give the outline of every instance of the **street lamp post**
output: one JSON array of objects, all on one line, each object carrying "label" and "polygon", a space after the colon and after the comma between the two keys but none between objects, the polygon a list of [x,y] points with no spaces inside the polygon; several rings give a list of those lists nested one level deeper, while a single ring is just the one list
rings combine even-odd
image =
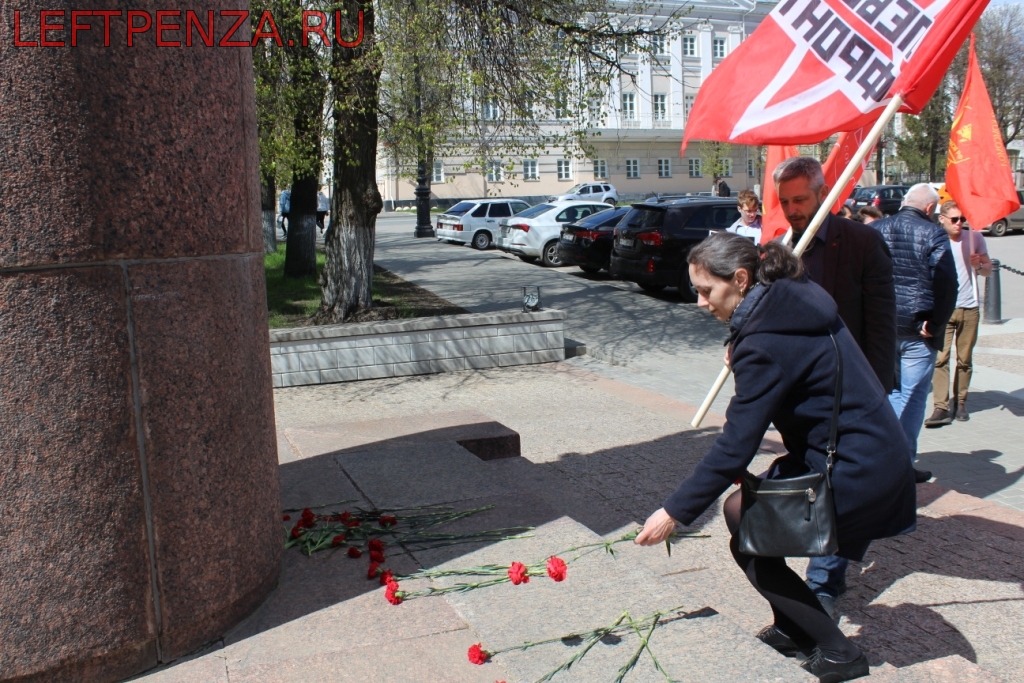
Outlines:
[{"label": "street lamp post", "polygon": [[430,178],[427,167],[428,157],[422,126],[422,81],[421,70],[418,56],[414,54],[414,76],[417,141],[416,147],[417,157],[417,186],[413,193],[416,199],[416,224],[414,236],[419,238],[436,236],[430,220]]}]

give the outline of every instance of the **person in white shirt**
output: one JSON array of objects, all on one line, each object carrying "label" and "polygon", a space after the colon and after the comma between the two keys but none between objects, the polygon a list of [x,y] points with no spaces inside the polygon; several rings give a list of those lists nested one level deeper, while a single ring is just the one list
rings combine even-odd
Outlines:
[{"label": "person in white shirt", "polygon": [[756,195],[753,191],[745,189],[739,192],[737,198],[740,217],[733,225],[727,228],[727,232],[735,233],[752,239],[756,245],[761,241],[762,219],[759,210],[760,203]]},{"label": "person in white shirt", "polygon": [[[943,350],[937,355],[933,383],[934,412],[924,423],[926,427],[937,427],[950,424],[953,420],[966,421],[970,419],[965,404],[972,372],[972,354],[977,338],[979,319],[979,301],[977,276],[990,276],[992,268],[984,237],[966,227],[965,218],[954,200],[941,204],[939,220],[949,237],[951,250],[956,267],[959,288],[955,310],[946,327]],[[954,342],[956,349],[956,371],[953,378],[952,396],[955,402],[950,405],[950,359]]]},{"label": "person in white shirt", "polygon": [[325,219],[329,211],[329,200],[323,191],[319,191],[317,197],[317,204],[316,221],[321,234],[324,232],[325,223]]}]

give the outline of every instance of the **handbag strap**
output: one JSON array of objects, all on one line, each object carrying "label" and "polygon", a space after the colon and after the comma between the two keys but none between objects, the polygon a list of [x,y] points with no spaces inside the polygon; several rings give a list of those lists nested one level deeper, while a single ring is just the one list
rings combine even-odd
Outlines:
[{"label": "handbag strap", "polygon": [[836,382],[835,385],[833,407],[827,451],[826,468],[826,478],[831,489],[830,476],[834,461],[834,457],[837,449],[838,425],[839,416],[841,405],[843,370],[843,362],[842,355],[834,335],[830,332],[830,337],[832,340],[836,352],[837,360]]}]

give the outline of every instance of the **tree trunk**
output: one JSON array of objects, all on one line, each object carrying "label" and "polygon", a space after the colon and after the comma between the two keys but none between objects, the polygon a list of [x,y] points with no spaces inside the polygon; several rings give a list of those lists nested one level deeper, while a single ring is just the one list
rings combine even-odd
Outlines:
[{"label": "tree trunk", "polygon": [[378,131],[379,66],[367,57],[374,48],[374,7],[371,0],[342,0],[341,26],[346,35],[355,35],[358,12],[363,11],[363,42],[356,48],[333,47],[332,52],[332,90],[334,98],[334,164],[332,209],[326,237],[326,264],[320,276],[322,295],[321,307],[312,320],[319,325],[341,322],[356,312],[372,306],[371,294],[375,240],[375,219],[383,207],[376,180],[376,158]]},{"label": "tree trunk", "polygon": [[286,277],[301,278],[316,274],[316,216],[317,194],[319,184],[317,176],[308,176],[301,178],[296,178],[292,187],[284,272]]},{"label": "tree trunk", "polygon": [[276,232],[276,185],[274,176],[264,178],[261,184],[261,198],[262,220],[264,251],[268,254],[275,253],[277,249]]}]

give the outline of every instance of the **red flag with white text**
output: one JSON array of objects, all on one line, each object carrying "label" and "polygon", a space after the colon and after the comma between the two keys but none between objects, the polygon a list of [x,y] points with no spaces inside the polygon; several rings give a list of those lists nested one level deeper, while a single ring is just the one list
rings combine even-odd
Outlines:
[{"label": "red flag with white text", "polygon": [[716,68],[700,87],[684,131],[682,151],[691,139],[726,141],[744,144],[814,144],[839,131],[852,131],[873,121],[895,94],[904,97],[903,112],[919,113],[934,92],[960,46],[987,5],[989,0],[784,0],[778,3],[753,34]]},{"label": "red flag with white text", "polygon": [[781,208],[772,175],[779,164],[786,159],[800,155],[796,146],[769,145],[767,151],[762,198],[763,209],[761,238],[760,243],[764,244],[785,234],[790,226]]},{"label": "red flag with white text", "polygon": [[955,114],[951,130],[946,173],[946,190],[954,199],[972,227],[979,230],[1012,213],[1020,207],[1013,180],[1012,172],[1000,129],[976,59],[972,34],[964,91]]},{"label": "red flag with white text", "polygon": [[[874,122],[873,121],[854,131],[841,133],[837,141],[823,167],[823,172],[826,185],[832,189],[838,182],[840,177],[853,158]],[[867,166],[867,161],[870,156],[870,151],[856,170],[838,198],[832,209],[832,213],[837,213],[850,195]]]}]

